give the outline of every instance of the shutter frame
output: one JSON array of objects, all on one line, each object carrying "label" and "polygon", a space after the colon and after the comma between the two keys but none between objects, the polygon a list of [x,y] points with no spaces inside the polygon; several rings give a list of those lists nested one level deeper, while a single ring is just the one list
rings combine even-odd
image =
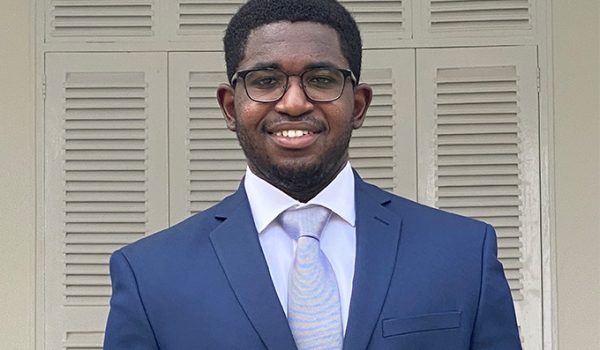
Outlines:
[{"label": "shutter frame", "polygon": [[[535,46],[523,47],[439,49],[422,49],[417,52],[419,91],[423,92],[418,101],[419,172],[426,180],[419,183],[419,201],[429,205],[438,205],[451,211],[458,207],[478,204],[470,209],[462,210],[462,214],[471,214],[496,226],[499,246],[498,254],[512,289],[519,291],[515,305],[523,342],[528,349],[541,349],[542,340],[541,279],[539,184],[538,115],[536,76],[537,52]],[[465,79],[485,71],[493,84],[477,83],[482,79]],[[447,124],[445,120],[465,117],[466,127],[455,129],[461,123]],[[468,124],[474,117],[490,117],[490,121]],[[447,73],[455,69],[457,73],[452,79],[445,79],[439,72]],[[449,92],[454,93],[456,105],[451,108],[452,98],[443,95]],[[517,85],[507,89],[506,81],[512,81]],[[468,83],[459,83],[461,78],[459,72]],[[472,182],[461,188],[461,181]],[[478,145],[479,150],[474,153],[472,145]],[[514,75],[505,73],[514,67]],[[455,148],[439,152],[449,145]],[[448,155],[456,158],[447,160]],[[453,84],[459,87],[450,89]],[[482,94],[478,89],[488,92]]]},{"label": "shutter frame", "polygon": [[48,89],[45,109],[46,141],[45,160],[46,180],[45,187],[44,280],[46,325],[45,344],[48,349],[101,348],[110,294],[110,279],[108,273],[108,259],[112,251],[130,242],[167,226],[166,155],[166,54],[125,53],[79,54],[52,53],[46,55],[46,69]]}]

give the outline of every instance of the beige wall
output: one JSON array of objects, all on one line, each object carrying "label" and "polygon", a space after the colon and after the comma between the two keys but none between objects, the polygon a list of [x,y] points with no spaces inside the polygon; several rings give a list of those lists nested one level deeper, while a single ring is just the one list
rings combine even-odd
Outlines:
[{"label": "beige wall", "polygon": [[0,311],[0,348],[9,350],[16,349],[34,349],[34,285],[35,231],[34,124],[34,98],[33,47],[30,40],[33,28],[30,3],[26,1],[2,1],[0,5]]},{"label": "beige wall", "polygon": [[600,2],[596,0],[581,0],[575,1],[553,0],[555,128],[556,223],[559,340],[560,350],[595,350],[600,349],[600,91],[600,26]]},{"label": "beige wall", "polygon": [[[553,0],[555,119],[556,230],[558,293],[559,339],[560,350],[595,350],[600,348],[600,89],[600,2],[593,0],[566,1]],[[34,349],[34,291],[35,232],[34,123],[33,109],[34,103],[34,65],[30,38],[33,25],[29,1],[14,1],[0,2],[0,195],[0,318],[0,342],[2,349]]]}]

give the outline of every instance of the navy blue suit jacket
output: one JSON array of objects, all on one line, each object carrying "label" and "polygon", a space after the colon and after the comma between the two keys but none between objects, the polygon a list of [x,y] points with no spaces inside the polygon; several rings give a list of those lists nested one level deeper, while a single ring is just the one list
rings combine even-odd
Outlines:
[{"label": "navy blue suit jacket", "polygon": [[[356,176],[356,225],[357,243],[355,272],[344,349],[450,349],[485,349],[512,350],[521,348],[509,289],[501,266],[496,257],[496,238],[492,227],[483,223],[420,205],[386,192],[364,182]],[[105,339],[105,350],[166,349],[296,349],[293,338],[272,282],[259,241],[244,188],[239,190],[215,206],[160,233],[152,235],[115,252],[110,263],[113,292]]]}]

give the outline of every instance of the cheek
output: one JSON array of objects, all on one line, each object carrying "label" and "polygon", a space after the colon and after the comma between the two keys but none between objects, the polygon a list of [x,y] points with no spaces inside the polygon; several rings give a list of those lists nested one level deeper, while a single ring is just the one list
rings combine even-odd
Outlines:
[{"label": "cheek", "polygon": [[261,111],[256,108],[252,108],[250,105],[239,110],[238,117],[238,124],[249,130],[258,130],[260,127],[262,119],[263,120]]},{"label": "cheek", "polygon": [[256,128],[263,118],[264,112],[262,106],[259,106],[255,103],[244,101],[243,102],[236,104],[236,109],[237,121],[238,125],[245,127],[247,129],[252,129]]},{"label": "cheek", "polygon": [[344,132],[345,130],[354,128],[353,121],[353,106],[347,103],[342,104],[329,106],[331,107],[323,111],[328,117],[328,121],[330,129],[334,130],[338,133]]}]

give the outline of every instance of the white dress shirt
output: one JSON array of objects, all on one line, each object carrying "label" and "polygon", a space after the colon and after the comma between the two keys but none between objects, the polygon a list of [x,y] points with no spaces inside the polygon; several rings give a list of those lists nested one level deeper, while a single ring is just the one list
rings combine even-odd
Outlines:
[{"label": "white dress shirt", "polygon": [[284,311],[287,316],[288,276],[293,262],[296,246],[296,242],[283,229],[276,219],[282,212],[290,208],[298,208],[309,205],[320,205],[331,210],[332,214],[321,235],[320,245],[321,249],[330,262],[335,273],[340,295],[341,311],[344,334],[347,324],[355,265],[356,243],[354,177],[350,164],[348,162],[345,167],[329,185],[307,203],[302,203],[294,199],[254,174],[247,168],[244,184],[261,245],[275,289]]}]

